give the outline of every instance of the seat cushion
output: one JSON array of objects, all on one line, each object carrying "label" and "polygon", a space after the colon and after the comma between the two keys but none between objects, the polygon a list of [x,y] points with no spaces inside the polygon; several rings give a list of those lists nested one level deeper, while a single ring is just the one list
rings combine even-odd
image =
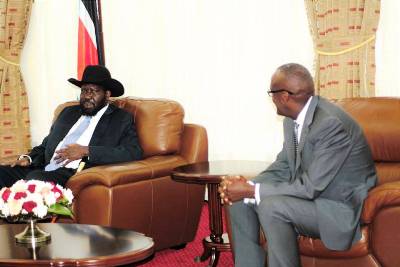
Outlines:
[{"label": "seat cushion", "polygon": [[362,236],[361,240],[351,247],[351,249],[344,251],[336,251],[330,250],[325,247],[320,239],[315,239],[307,237],[300,236],[299,241],[299,246],[301,255],[312,257],[321,258],[349,258],[360,257],[368,254],[369,240],[369,235],[368,226],[364,226],[362,229]]}]

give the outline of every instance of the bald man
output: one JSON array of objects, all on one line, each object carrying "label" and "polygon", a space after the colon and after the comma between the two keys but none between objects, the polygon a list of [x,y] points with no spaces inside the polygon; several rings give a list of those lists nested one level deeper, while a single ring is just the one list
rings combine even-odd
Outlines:
[{"label": "bald man", "polygon": [[314,85],[312,77],[306,68],[298,64],[291,63],[279,67],[273,75],[268,93],[271,97],[279,115],[286,116],[283,123],[284,131],[284,144],[275,161],[263,172],[248,183],[243,177],[234,177],[226,179],[221,183],[219,191],[224,202],[230,205],[229,210],[231,218],[233,244],[235,255],[235,266],[247,267],[264,265],[266,253],[259,245],[259,234],[260,226],[266,235],[267,243],[268,267],[286,266],[301,266],[298,249],[297,238],[299,234],[314,238],[320,238],[326,247],[332,250],[345,250],[349,248],[361,238],[359,217],[368,191],[375,185],[377,177],[370,150],[361,128],[353,119],[340,108],[318,96],[314,96]]}]

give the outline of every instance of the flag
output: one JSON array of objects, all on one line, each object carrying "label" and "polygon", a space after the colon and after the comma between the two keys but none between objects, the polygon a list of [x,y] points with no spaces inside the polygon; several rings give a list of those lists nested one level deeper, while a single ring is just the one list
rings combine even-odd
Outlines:
[{"label": "flag", "polygon": [[81,79],[84,69],[88,65],[95,65],[97,64],[104,65],[104,53],[102,33],[101,24],[101,9],[100,0],[79,0],[79,15],[78,38],[78,53],[77,76],[78,79]]}]

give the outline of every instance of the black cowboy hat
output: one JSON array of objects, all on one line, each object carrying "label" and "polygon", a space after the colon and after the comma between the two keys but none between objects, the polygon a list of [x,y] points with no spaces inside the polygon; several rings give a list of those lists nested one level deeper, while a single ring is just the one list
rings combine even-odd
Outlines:
[{"label": "black cowboy hat", "polygon": [[111,75],[109,71],[106,67],[99,65],[88,65],[85,69],[82,76],[82,80],[80,81],[76,79],[72,78],[68,79],[69,82],[79,87],[80,87],[84,84],[94,84],[103,86],[105,89],[110,91],[112,97],[116,97],[120,96],[124,94],[124,87],[120,82],[116,80],[111,78]]}]

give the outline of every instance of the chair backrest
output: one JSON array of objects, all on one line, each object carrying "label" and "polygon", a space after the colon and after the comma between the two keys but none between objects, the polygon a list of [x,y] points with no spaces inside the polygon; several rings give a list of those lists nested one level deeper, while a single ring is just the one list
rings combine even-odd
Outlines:
[{"label": "chair backrest", "polygon": [[[112,99],[111,103],[127,111],[132,114],[136,127],[140,143],[144,153],[144,157],[146,158],[151,156],[173,154],[180,150],[181,142],[184,126],[183,117],[184,119],[184,111],[181,105],[176,101],[164,99],[150,99],[125,97],[127,98],[120,98]],[[58,106],[54,113],[54,117],[55,119],[58,115],[66,106],[77,105],[78,101],[69,101]]]},{"label": "chair backrest", "polygon": [[378,175],[378,184],[400,180],[400,98],[388,97],[373,97],[369,98],[351,98],[333,101],[349,113],[360,125],[363,129],[371,149],[374,160],[376,164]]}]

